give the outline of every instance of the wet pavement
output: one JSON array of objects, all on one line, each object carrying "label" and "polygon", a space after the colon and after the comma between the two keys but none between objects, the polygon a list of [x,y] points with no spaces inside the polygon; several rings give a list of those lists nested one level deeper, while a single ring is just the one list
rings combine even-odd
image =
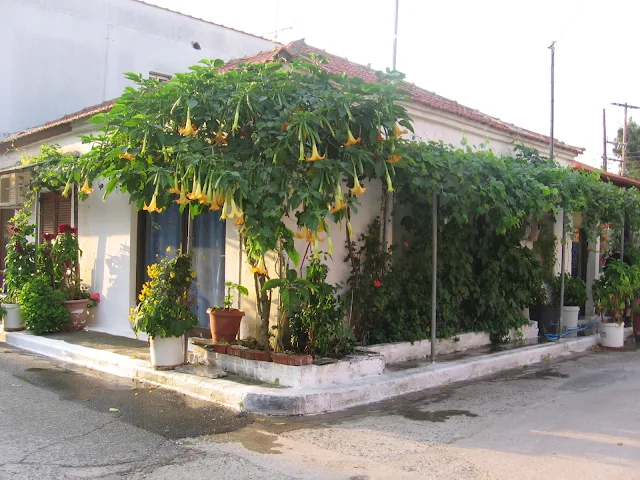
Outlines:
[{"label": "wet pavement", "polygon": [[316,417],[259,417],[233,411],[177,393],[103,375],[92,375],[16,350],[0,346],[0,478],[92,478],[209,479],[219,477],[238,479],[432,479],[593,479],[640,478],[640,418],[636,413],[640,398],[640,352],[632,344],[624,352],[595,351],[563,361],[549,361],[480,380],[415,393],[388,401]]}]

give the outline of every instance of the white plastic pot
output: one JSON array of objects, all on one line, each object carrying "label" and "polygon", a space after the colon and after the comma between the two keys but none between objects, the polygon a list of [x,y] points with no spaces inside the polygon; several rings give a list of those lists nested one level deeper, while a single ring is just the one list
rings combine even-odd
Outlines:
[{"label": "white plastic pot", "polygon": [[27,327],[23,323],[18,304],[1,304],[6,309],[7,313],[3,319],[3,327],[5,332],[18,331],[23,330]]},{"label": "white plastic pot", "polygon": [[[577,328],[580,309],[580,307],[576,306],[563,306],[562,313],[562,327],[569,329],[573,328]],[[577,337],[577,331],[566,335],[566,337]]]},{"label": "white plastic pot", "polygon": [[184,336],[179,337],[174,337],[164,338],[158,337],[150,338],[150,349],[151,363],[155,368],[172,369],[185,363],[185,351]]},{"label": "white plastic pot", "polygon": [[603,347],[620,349],[624,347],[624,324],[612,323],[600,323],[599,327],[600,327],[601,344]]}]

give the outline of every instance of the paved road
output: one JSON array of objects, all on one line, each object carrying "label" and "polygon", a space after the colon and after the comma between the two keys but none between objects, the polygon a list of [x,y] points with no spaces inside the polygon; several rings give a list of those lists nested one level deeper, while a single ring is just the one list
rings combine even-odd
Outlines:
[{"label": "paved road", "polygon": [[310,418],[261,418],[237,413],[167,391],[108,377],[98,377],[71,371],[56,363],[0,346],[0,479],[144,478],[149,479],[394,479],[640,479],[640,351],[595,352],[562,362],[527,368],[485,380],[424,392],[374,406]]}]

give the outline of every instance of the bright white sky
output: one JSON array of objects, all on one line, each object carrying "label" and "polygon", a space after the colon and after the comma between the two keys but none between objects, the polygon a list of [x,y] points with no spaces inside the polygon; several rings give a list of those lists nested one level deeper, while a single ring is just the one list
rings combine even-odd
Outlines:
[{"label": "bright white sky", "polygon": [[[550,43],[556,40],[555,97],[555,137],[567,143],[588,149],[578,160],[597,166],[602,164],[602,107],[607,109],[607,132],[610,141],[623,121],[623,109],[609,104],[616,102],[640,106],[639,69],[635,61],[637,36],[633,22],[640,17],[640,2],[617,0],[483,0],[400,0],[398,51],[397,69],[407,74],[407,79],[422,87],[518,126],[549,135],[550,122]],[[302,37],[311,45],[360,63],[383,69],[391,66],[395,0],[236,0],[224,2],[220,0],[147,0],[145,1],[258,35],[274,39],[276,29],[292,28],[278,32],[278,41],[285,43]]]}]

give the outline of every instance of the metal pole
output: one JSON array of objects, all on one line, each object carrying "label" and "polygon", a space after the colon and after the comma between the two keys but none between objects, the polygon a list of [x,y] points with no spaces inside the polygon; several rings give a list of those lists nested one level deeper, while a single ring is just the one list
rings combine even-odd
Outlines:
[{"label": "metal pole", "polygon": [[627,140],[627,118],[628,106],[626,102],[624,105],[624,114],[623,137],[623,146],[621,158],[621,170],[620,174],[625,177],[626,171],[626,162]]},{"label": "metal pole", "polygon": [[553,159],[554,155],[554,82],[555,44],[554,40],[548,48],[552,49],[551,50],[551,105],[550,128],[550,158]]},{"label": "metal pole", "polygon": [[562,338],[563,308],[564,304],[565,288],[565,266],[566,234],[566,218],[565,211],[563,208],[562,213],[562,226],[561,249],[561,279],[560,302],[560,316],[559,316],[557,332],[558,336],[558,340],[559,342]]},{"label": "metal pole", "polygon": [[603,161],[602,165],[603,171],[607,172],[607,147],[606,126],[606,111],[603,107]]},{"label": "metal pole", "polygon": [[436,297],[437,291],[437,253],[438,221],[438,207],[437,205],[438,199],[437,195],[434,191],[432,201],[432,294],[431,317],[431,359],[432,363],[435,363],[436,351],[436,323],[437,301]]},{"label": "metal pole", "polygon": [[625,239],[625,219],[623,218],[621,233],[620,254],[620,260],[624,262]]},{"label": "metal pole", "polygon": [[399,0],[396,0],[395,5],[395,26],[394,30],[393,51],[393,57],[392,68],[395,72],[396,68],[397,46],[398,23],[399,9]]}]

